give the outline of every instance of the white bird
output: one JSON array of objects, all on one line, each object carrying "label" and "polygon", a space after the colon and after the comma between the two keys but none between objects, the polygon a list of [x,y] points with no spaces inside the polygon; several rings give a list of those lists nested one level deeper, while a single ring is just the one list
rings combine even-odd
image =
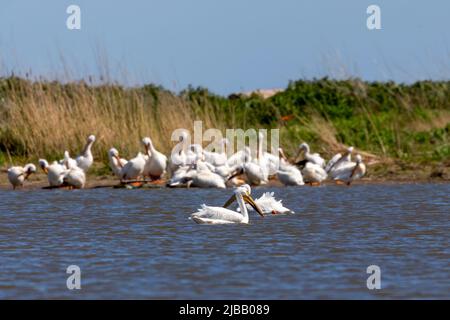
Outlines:
[{"label": "white bird", "polygon": [[283,148],[279,148],[279,153],[281,158],[279,162],[279,167],[277,171],[277,177],[280,182],[287,186],[299,186],[304,185],[303,177],[299,169],[295,166],[290,164],[282,149]]},{"label": "white bird", "polygon": [[27,164],[23,167],[17,166],[12,167],[7,170],[8,178],[9,181],[12,185],[14,190],[18,187],[22,187],[25,180],[29,179],[28,178],[31,174],[36,172],[36,167],[35,165],[30,163],[31,164]]},{"label": "white bird", "polygon": [[64,172],[63,179],[64,184],[70,187],[77,188],[75,189],[80,189],[84,188],[86,182],[86,178],[84,170],[76,166],[76,167],[69,168]]},{"label": "white bird", "polygon": [[311,163],[318,165],[323,168],[325,168],[325,160],[317,153],[311,154],[309,145],[307,143],[303,142],[299,147],[299,152],[298,150],[297,157],[303,150],[304,152],[304,154],[305,160]]},{"label": "white bird", "polygon": [[258,141],[257,152],[255,159],[247,159],[251,161],[244,163],[242,167],[247,179],[248,184],[253,185],[263,185],[268,183],[269,177],[269,169],[268,165],[267,160],[263,155],[262,144],[262,138],[260,133]]},{"label": "white bird", "polygon": [[[265,192],[260,198],[254,200],[257,205],[262,211],[265,214],[293,214],[293,211],[283,206],[282,200],[276,200],[273,192]],[[245,184],[240,187],[246,189],[248,194],[251,195],[251,187],[247,184]],[[253,207],[248,204],[246,204],[248,211],[253,211]],[[223,206],[225,207],[229,206],[232,202],[228,202]],[[237,208],[237,211],[240,212],[240,208]]]},{"label": "white bird", "polygon": [[126,159],[122,158],[119,157],[119,153],[117,149],[113,148],[111,148],[108,152],[109,164],[111,169],[117,177],[121,178],[121,171],[128,161]]},{"label": "white bird", "polygon": [[67,168],[73,168],[78,166],[76,160],[70,157],[69,151],[66,150],[64,153],[64,157],[61,161],[60,159],[60,164]]},{"label": "white bird", "polygon": [[45,159],[40,159],[39,161],[39,165],[44,172],[47,176],[48,180],[50,186],[54,187],[58,187],[63,185],[64,183],[64,176],[66,169],[66,167],[62,164],[55,161],[50,165],[49,164]]},{"label": "white bird", "polygon": [[178,178],[172,177],[170,186],[177,186],[181,184],[186,184],[187,187],[212,188],[226,188],[225,182],[223,178],[209,169],[210,164],[207,163],[200,159],[198,159],[195,165],[191,165],[185,172],[180,172]]},{"label": "white bird", "polygon": [[204,150],[203,152],[205,159],[205,161],[216,167],[225,165],[227,162],[226,147],[228,144],[228,139],[225,138],[220,141],[220,145],[221,147],[220,152],[212,152]]},{"label": "white bird", "polygon": [[83,171],[87,172],[93,163],[94,159],[93,160],[93,155],[91,150],[92,146],[96,139],[95,135],[90,135],[87,139],[87,141],[81,153],[76,159],[77,166],[83,170]]},{"label": "white bird", "polygon": [[366,165],[362,162],[362,158],[358,153],[355,158],[356,158],[356,162],[348,162],[344,165],[341,166],[333,172],[333,178],[337,183],[344,182],[349,185],[355,180],[359,179],[365,175],[366,171]]},{"label": "white bird", "polygon": [[179,138],[179,142],[172,150],[168,165],[168,174],[172,177],[179,168],[187,165],[187,157],[186,152],[188,147],[189,141],[189,134],[185,131],[181,131]]},{"label": "white bird", "polygon": [[332,158],[327,164],[324,170],[328,173],[339,168],[339,167],[347,162],[351,162],[351,155],[354,149],[351,145],[350,147],[348,147],[344,155],[340,153],[338,153],[332,157]]},{"label": "white bird", "polygon": [[144,145],[146,150],[146,154],[148,157],[147,161],[146,161],[143,173],[144,177],[149,176],[153,180],[157,180],[161,179],[161,176],[165,173],[167,166],[167,157],[163,154],[155,149],[152,141],[149,137],[145,137],[142,141]]},{"label": "white bird", "polygon": [[121,181],[128,180],[135,180],[139,178],[139,177],[143,175],[144,169],[147,159],[143,154],[139,152],[137,156],[134,158],[128,161],[123,167],[120,172],[120,177]]},{"label": "white bird", "polygon": [[327,178],[327,174],[325,170],[319,165],[308,161],[302,171],[303,178],[305,182],[307,182],[311,185],[318,185]]},{"label": "white bird", "polygon": [[227,202],[231,203],[235,200],[237,201],[240,209],[240,213],[221,207],[217,207],[207,206],[203,204],[199,211],[191,214],[190,219],[194,220],[197,224],[226,224],[239,223],[248,224],[249,220],[248,212],[245,203],[249,203],[260,215],[264,217],[264,215],[260,208],[257,205],[248,192],[247,188],[238,187],[234,192],[234,194]]}]

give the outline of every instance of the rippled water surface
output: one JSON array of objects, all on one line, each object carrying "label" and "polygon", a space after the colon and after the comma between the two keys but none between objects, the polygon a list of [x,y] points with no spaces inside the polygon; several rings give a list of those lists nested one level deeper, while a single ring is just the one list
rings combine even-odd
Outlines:
[{"label": "rippled water surface", "polygon": [[[450,184],[419,184],[415,185],[356,185],[349,188],[329,186],[314,188],[269,188],[290,208],[296,211],[296,215],[260,217],[251,212],[250,225],[197,225],[187,218],[201,204],[222,205],[232,190],[168,189],[133,190],[115,189],[101,189],[70,191],[37,190],[16,192],[0,190],[0,298],[118,298],[233,299],[375,298],[450,298],[450,253],[449,244]],[[77,264],[81,269],[81,290],[68,290],[66,286],[66,267]],[[381,269],[381,290],[368,290],[366,285],[368,265],[378,265]],[[259,196],[267,188],[255,188],[252,195]]]}]

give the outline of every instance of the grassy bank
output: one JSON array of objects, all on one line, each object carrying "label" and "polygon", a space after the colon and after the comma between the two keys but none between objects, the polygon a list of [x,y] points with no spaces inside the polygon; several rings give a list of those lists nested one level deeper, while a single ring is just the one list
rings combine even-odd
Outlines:
[{"label": "grassy bank", "polygon": [[[392,171],[408,173],[422,172],[426,175],[448,178],[448,169],[450,165],[450,82],[420,82],[410,85],[391,83],[365,82],[358,80],[335,81],[327,79],[291,82],[285,90],[267,99],[256,94],[248,96],[234,95],[227,97],[215,95],[202,88],[188,88],[177,95],[162,88],[151,85],[135,88],[127,88],[111,84],[94,86],[83,82],[65,84],[41,81],[37,82],[12,77],[0,79],[0,166],[5,167],[13,162],[34,161],[41,157],[60,159],[65,148],[75,153],[81,149],[87,135],[94,133],[98,138],[94,150],[96,158],[107,164],[106,152],[112,146],[117,147],[126,157],[135,155],[140,148],[140,139],[147,135],[152,137],[157,148],[169,154],[173,144],[170,140],[172,130],[179,128],[192,129],[194,120],[204,120],[203,128],[281,128],[281,143],[289,155],[293,154],[300,141],[308,141],[313,149],[328,157],[346,145],[353,145],[364,155],[371,166],[368,173],[379,177],[392,175]],[[99,163],[97,173],[107,174],[109,170]]]}]

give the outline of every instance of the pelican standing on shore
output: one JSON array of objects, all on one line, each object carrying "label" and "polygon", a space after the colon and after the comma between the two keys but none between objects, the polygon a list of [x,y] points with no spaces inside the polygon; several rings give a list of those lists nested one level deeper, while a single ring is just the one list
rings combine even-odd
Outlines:
[{"label": "pelican standing on shore", "polygon": [[93,156],[91,149],[94,142],[95,142],[96,138],[94,135],[90,135],[87,139],[87,141],[80,155],[75,159],[78,167],[82,169],[85,173],[90,168],[94,161]]},{"label": "pelican standing on shore", "polygon": [[316,185],[320,185],[322,181],[323,181],[327,178],[327,174],[323,167],[315,163],[310,162],[306,162],[306,164],[302,171],[303,178],[305,182],[309,183],[311,186]]},{"label": "pelican standing on shore", "polygon": [[143,174],[145,165],[147,161],[147,157],[145,156],[140,152],[139,152],[136,157],[130,160],[124,165],[120,171],[120,178],[121,182],[123,182],[127,180],[135,180],[142,176]]},{"label": "pelican standing on shore", "polygon": [[350,162],[343,165],[334,171],[333,179],[339,184],[345,183],[349,185],[355,180],[359,179],[365,175],[366,171],[366,167],[362,160],[361,155],[357,154],[355,158],[357,162]]},{"label": "pelican standing on shore", "polygon": [[117,177],[121,178],[121,171],[128,161],[124,158],[120,158],[118,150],[114,148],[111,148],[108,152],[109,163],[110,167],[113,172]]},{"label": "pelican standing on shore", "polygon": [[53,187],[58,187],[63,185],[64,174],[66,169],[64,165],[55,161],[50,165],[49,164],[46,159],[39,159],[39,165],[46,175],[50,186]]},{"label": "pelican standing on shore", "polygon": [[299,149],[297,154],[297,158],[299,156],[301,152],[304,152],[304,157],[306,162],[309,162],[317,165],[323,168],[325,168],[325,160],[317,153],[311,154],[309,145],[307,143],[303,142],[303,143],[299,145]]},{"label": "pelican standing on shore", "polygon": [[304,185],[303,177],[299,169],[295,166],[290,164],[287,159],[282,148],[279,148],[279,154],[281,159],[279,161],[279,167],[277,171],[277,177],[280,182],[287,186],[299,186]]},{"label": "pelican standing on shore", "polygon": [[10,168],[7,170],[8,178],[9,181],[12,185],[14,190],[18,187],[23,187],[23,185],[24,181],[28,179],[28,178],[31,174],[36,172],[36,167],[35,165],[30,163],[31,164],[27,164],[23,167],[19,166],[14,166]]},{"label": "pelican standing on shore", "polygon": [[337,169],[342,165],[351,162],[351,155],[354,149],[352,146],[349,146],[343,156],[340,152],[332,157],[332,158],[327,164],[324,170],[328,173],[332,172],[332,171]]},{"label": "pelican standing on shore", "polygon": [[149,176],[153,180],[157,180],[161,179],[161,176],[165,173],[167,166],[167,157],[163,154],[155,149],[152,141],[149,137],[145,137],[142,141],[143,145],[144,145],[146,150],[146,154],[148,157],[145,164],[143,173],[144,177]]},{"label": "pelican standing on shore", "polygon": [[199,224],[235,224],[237,223],[248,224],[249,220],[248,212],[245,203],[249,203],[263,218],[264,214],[252,198],[249,193],[247,188],[239,187],[234,191],[234,195],[226,203],[231,203],[236,200],[238,202],[240,213],[221,207],[215,207],[203,205],[198,212],[191,214],[190,218]]}]

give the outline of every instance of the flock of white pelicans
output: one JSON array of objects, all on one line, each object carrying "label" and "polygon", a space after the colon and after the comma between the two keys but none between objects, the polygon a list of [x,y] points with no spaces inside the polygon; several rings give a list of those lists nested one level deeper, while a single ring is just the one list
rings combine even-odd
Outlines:
[{"label": "flock of white pelicans", "polygon": [[[289,161],[280,147],[278,156],[263,151],[263,136],[259,135],[256,157],[252,157],[250,147],[245,147],[228,157],[225,151],[227,139],[221,140],[222,152],[212,152],[204,150],[200,145],[190,144],[173,153],[169,159],[155,148],[150,138],[146,137],[141,141],[146,151],[129,160],[121,158],[117,149],[111,148],[108,153],[110,167],[122,184],[157,183],[167,176],[167,187],[225,188],[229,186],[236,187],[233,196],[221,207],[204,206],[190,216],[193,221],[204,224],[249,223],[248,210],[254,210],[261,215],[294,213],[273,197],[273,193],[265,193],[257,200],[252,199],[250,185],[255,186],[268,184],[269,180],[276,179],[285,186],[319,185],[328,178],[338,183],[350,185],[353,181],[365,175],[366,168],[359,153],[352,162],[353,147],[348,147],[343,154],[339,153],[332,157],[328,163],[317,153],[311,153],[308,143],[300,144],[296,159],[303,153],[303,159],[294,164]],[[86,181],[86,172],[94,162],[92,147],[95,141],[95,135],[90,135],[80,155],[71,159],[69,152],[65,150],[63,159],[50,163],[44,159],[39,159],[39,166],[47,176],[50,187],[84,188]],[[22,187],[24,182],[31,174],[36,172],[36,166],[31,163],[23,167],[15,166],[8,169],[8,178],[14,189]],[[234,211],[226,208],[235,200],[239,207]],[[180,142],[184,145],[188,138],[188,133],[180,135]]]}]

